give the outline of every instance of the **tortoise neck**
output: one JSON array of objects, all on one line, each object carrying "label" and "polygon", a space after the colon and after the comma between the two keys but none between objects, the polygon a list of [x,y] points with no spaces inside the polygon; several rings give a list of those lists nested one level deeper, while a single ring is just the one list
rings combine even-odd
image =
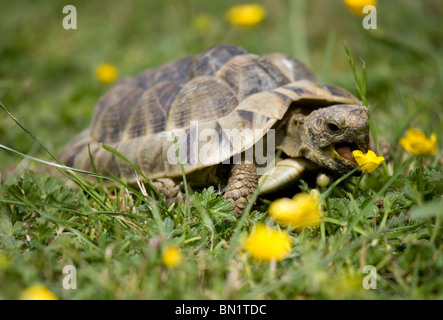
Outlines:
[{"label": "tortoise neck", "polygon": [[306,136],[305,129],[305,125],[304,125],[306,116],[295,109],[289,116],[286,121],[282,125],[281,129],[276,136],[282,136],[282,138],[277,142],[280,147],[284,153],[288,156],[292,158],[305,157],[305,141],[304,137]]}]

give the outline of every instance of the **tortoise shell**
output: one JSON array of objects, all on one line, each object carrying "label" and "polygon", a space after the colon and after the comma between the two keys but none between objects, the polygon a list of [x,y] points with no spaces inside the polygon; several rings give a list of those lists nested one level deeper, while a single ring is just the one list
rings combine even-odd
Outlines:
[{"label": "tortoise shell", "polygon": [[[320,83],[305,65],[288,55],[276,53],[263,56],[254,55],[239,47],[224,45],[211,48],[196,56],[183,58],[157,68],[145,71],[135,77],[125,78],[117,84],[98,101],[91,126],[75,137],[62,151],[60,158],[67,166],[92,171],[91,155],[96,168],[104,174],[115,174],[130,182],[135,180],[133,167],[100,146],[104,142],[125,156],[130,162],[139,167],[148,178],[153,179],[165,177],[174,178],[181,176],[180,166],[168,160],[168,152],[175,147],[171,132],[181,132],[185,139],[179,139],[180,153],[192,150],[202,151],[197,139],[192,139],[193,135],[206,129],[210,129],[218,134],[221,140],[226,142],[217,153],[207,155],[204,161],[183,161],[186,173],[218,164],[251,147],[260,139],[282,118],[294,102],[301,101],[315,108],[333,104],[354,104],[360,102],[352,94],[341,88]],[[239,145],[222,139],[226,130],[246,130],[261,129],[259,134]],[[191,126],[192,122],[197,123],[199,128]]]}]

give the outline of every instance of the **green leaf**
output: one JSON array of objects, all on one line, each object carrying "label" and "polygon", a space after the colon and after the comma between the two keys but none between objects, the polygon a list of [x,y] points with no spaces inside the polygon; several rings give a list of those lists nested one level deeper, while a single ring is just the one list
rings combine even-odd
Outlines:
[{"label": "green leaf", "polygon": [[443,217],[443,203],[440,201],[436,201],[434,202],[426,203],[425,205],[421,206],[416,206],[411,209],[410,213],[412,217],[419,219],[426,219],[436,217]]},{"label": "green leaf", "polygon": [[5,214],[1,213],[0,214],[0,234],[3,235],[12,235],[13,233],[13,226],[10,220]]},{"label": "green leaf", "polygon": [[230,208],[230,202],[225,199],[221,197],[215,192],[212,186],[199,193],[195,193],[194,196],[193,206],[198,210],[204,210],[204,214],[216,220],[223,220],[225,219],[231,222],[235,222],[236,220],[232,210]]}]

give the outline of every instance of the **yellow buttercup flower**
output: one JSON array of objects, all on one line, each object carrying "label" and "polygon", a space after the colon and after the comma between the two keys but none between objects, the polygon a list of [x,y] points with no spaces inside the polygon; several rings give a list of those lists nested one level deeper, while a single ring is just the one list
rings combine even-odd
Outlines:
[{"label": "yellow buttercup flower", "polygon": [[348,9],[353,13],[357,15],[362,15],[363,13],[363,8],[368,5],[372,5],[375,6],[377,1],[375,0],[343,0]]},{"label": "yellow buttercup flower", "polygon": [[244,242],[244,247],[251,255],[255,259],[262,261],[270,261],[272,260],[279,261],[288,255],[291,250],[291,243],[289,235],[283,231],[275,230],[263,225],[257,225],[251,233],[246,238]]},{"label": "yellow buttercup flower", "polygon": [[25,289],[20,296],[21,301],[22,300],[58,300],[58,297],[53,294],[47,287],[41,284],[37,283]]},{"label": "yellow buttercup flower", "polygon": [[436,136],[433,132],[428,140],[426,136],[421,130],[412,128],[408,130],[405,137],[401,138],[399,141],[400,144],[405,150],[414,155],[436,155]]},{"label": "yellow buttercup flower", "polygon": [[358,150],[354,150],[352,153],[358,165],[361,166],[361,170],[364,172],[371,173],[384,161],[385,161],[384,157],[380,156],[377,156],[374,152],[370,150],[365,154],[362,151]]},{"label": "yellow buttercup flower", "polygon": [[116,80],[118,72],[116,67],[114,65],[105,63],[98,66],[95,71],[96,77],[103,83],[108,84],[113,82]]},{"label": "yellow buttercup flower", "polygon": [[231,24],[243,27],[251,27],[256,25],[262,21],[266,16],[266,11],[264,7],[258,4],[242,4],[244,5],[239,5],[231,7],[227,12],[227,19]]},{"label": "yellow buttercup flower", "polygon": [[296,195],[291,199],[287,198],[282,198],[275,201],[271,204],[268,210],[270,216],[274,218],[278,223],[300,229],[308,227],[316,227],[321,223],[323,215],[318,201],[318,197],[312,194],[301,193]]},{"label": "yellow buttercup flower", "polygon": [[288,198],[281,198],[272,202],[268,209],[268,214],[272,217],[278,222],[284,224],[290,224],[295,214],[298,214],[298,208],[296,203],[292,199]]},{"label": "yellow buttercup flower", "polygon": [[169,246],[163,251],[162,256],[162,258],[163,264],[169,268],[174,268],[180,264],[182,260],[182,256],[180,251],[178,247],[173,246]]}]

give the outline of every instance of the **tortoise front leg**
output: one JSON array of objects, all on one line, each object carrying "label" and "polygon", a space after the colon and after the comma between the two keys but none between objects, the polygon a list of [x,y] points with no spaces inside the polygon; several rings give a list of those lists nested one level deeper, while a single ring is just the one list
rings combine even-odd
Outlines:
[{"label": "tortoise front leg", "polygon": [[296,158],[294,159],[289,158],[277,161],[276,165],[266,172],[266,174],[260,177],[259,182],[261,195],[275,192],[287,187],[300,178],[304,171],[317,168],[317,165],[308,160],[304,158]]},{"label": "tortoise front leg", "polygon": [[256,171],[256,167],[254,164],[246,163],[242,163],[233,165],[227,185],[225,189],[226,191],[223,197],[231,202],[231,208],[235,213],[237,217],[241,216],[249,202],[251,201],[252,197],[258,186],[258,179]]}]

